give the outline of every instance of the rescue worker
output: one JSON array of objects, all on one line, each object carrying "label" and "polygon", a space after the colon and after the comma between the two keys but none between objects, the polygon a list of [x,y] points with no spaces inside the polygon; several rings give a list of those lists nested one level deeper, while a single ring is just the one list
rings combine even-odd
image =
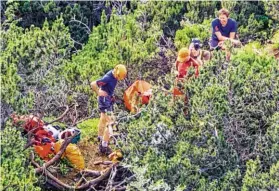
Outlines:
[{"label": "rescue worker", "polygon": [[187,108],[188,102],[188,98],[186,95],[186,93],[183,87],[183,82],[188,79],[192,78],[193,74],[190,74],[189,71],[190,69],[194,69],[194,76],[197,77],[198,77],[199,73],[199,65],[197,61],[195,59],[191,58],[189,49],[187,48],[183,48],[179,50],[177,59],[175,65],[175,73],[176,75],[175,86],[173,90],[174,101],[176,96],[177,97],[183,99],[184,101],[183,111],[185,116],[189,115],[188,114],[188,110]]},{"label": "rescue worker", "polygon": [[126,77],[127,71],[126,67],[124,65],[120,64],[116,66],[115,67],[115,68],[106,73],[102,78],[91,83],[91,87],[93,91],[97,93],[98,97],[98,106],[101,113],[100,120],[98,126],[98,140],[100,141],[99,150],[101,153],[109,155],[111,151],[112,150],[108,147],[110,136],[108,125],[112,123],[113,123],[114,119],[113,118],[113,97],[114,91],[118,81],[122,80]]},{"label": "rescue worker", "polygon": [[[211,24],[212,28],[212,34],[211,38],[209,42],[211,51],[212,50],[216,49],[220,49],[224,50],[227,48],[223,45],[226,40],[230,40],[234,45],[236,45],[240,44],[240,41],[236,40],[237,26],[237,22],[233,19],[229,18],[230,13],[227,9],[223,8],[222,9],[218,11],[218,18],[214,19]],[[226,60],[229,61],[230,59],[230,53],[227,49],[226,52]]]},{"label": "rescue worker", "polygon": [[188,78],[191,77],[191,76],[187,74],[190,67],[194,67],[195,71],[195,77],[198,77],[199,73],[199,64],[195,59],[191,58],[190,53],[188,49],[189,48],[183,48],[179,50],[177,59],[175,63],[175,67],[176,69],[175,73],[177,76],[176,75],[177,80],[181,80],[186,77]]}]

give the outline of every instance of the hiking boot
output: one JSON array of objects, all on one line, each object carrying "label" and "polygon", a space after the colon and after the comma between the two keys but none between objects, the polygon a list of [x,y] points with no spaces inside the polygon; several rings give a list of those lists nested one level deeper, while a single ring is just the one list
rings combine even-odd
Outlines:
[{"label": "hiking boot", "polygon": [[101,143],[99,145],[99,152],[103,154],[108,155],[112,153],[112,150],[108,147],[103,147]]}]

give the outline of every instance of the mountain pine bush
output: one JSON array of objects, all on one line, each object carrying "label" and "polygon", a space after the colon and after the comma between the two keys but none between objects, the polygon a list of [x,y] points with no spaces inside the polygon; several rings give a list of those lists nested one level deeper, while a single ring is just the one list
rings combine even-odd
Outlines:
[{"label": "mountain pine bush", "polygon": [[[277,63],[274,58],[267,56],[262,49],[254,49],[258,44],[251,44],[237,51],[230,63],[225,62],[224,55],[214,51],[215,58],[204,66],[201,70],[200,75],[197,79],[191,79],[184,83],[185,92],[189,99],[189,103],[185,107],[183,102],[172,103],[172,95],[166,94],[160,88],[155,92],[150,104],[139,119],[124,125],[122,130],[127,132],[127,139],[123,146],[127,154],[127,163],[133,166],[146,168],[143,178],[149,181],[142,186],[146,189],[155,182],[163,180],[162,184],[167,184],[171,190],[182,185],[185,189],[210,190],[218,190],[256,188],[258,184],[250,182],[250,169],[253,162],[248,162],[255,160],[261,161],[261,166],[256,162],[257,172],[264,172],[258,176],[264,181],[270,181],[262,188],[278,188],[278,181],[276,170],[278,161],[277,144],[275,140],[279,135],[277,130],[278,122],[276,118],[278,110],[279,73]],[[183,107],[187,109],[188,115],[183,117]],[[254,51],[259,50],[261,55]],[[171,79],[168,83],[172,84]]]},{"label": "mountain pine bush", "polygon": [[26,143],[26,138],[22,138],[21,132],[9,123],[7,123],[5,129],[0,132],[1,140],[1,164],[0,171],[1,175],[0,184],[0,190],[15,191],[13,190],[23,191],[27,190],[34,191],[41,191],[40,187],[34,186],[34,184],[38,182],[38,178],[35,176],[35,172],[33,167],[30,163],[29,158],[30,153],[30,149],[24,150],[24,147]]}]

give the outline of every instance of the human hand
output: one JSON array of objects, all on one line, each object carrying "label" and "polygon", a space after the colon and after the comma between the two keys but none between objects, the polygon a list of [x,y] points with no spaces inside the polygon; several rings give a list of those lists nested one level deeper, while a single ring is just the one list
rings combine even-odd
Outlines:
[{"label": "human hand", "polygon": [[224,43],[224,41],[220,41],[218,44],[219,47],[222,47]]},{"label": "human hand", "polygon": [[180,73],[176,70],[175,69],[174,73],[176,76]]},{"label": "human hand", "polygon": [[240,41],[235,39],[232,39],[231,42],[236,45],[239,45],[240,43]]},{"label": "human hand", "polygon": [[104,96],[104,97],[108,96],[107,92],[103,90],[99,89],[98,94],[98,96]]}]

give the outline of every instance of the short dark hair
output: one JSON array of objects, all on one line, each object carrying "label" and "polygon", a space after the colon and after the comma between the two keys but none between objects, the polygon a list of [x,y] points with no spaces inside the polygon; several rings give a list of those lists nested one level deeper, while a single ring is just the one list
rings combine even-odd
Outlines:
[{"label": "short dark hair", "polygon": [[227,16],[228,18],[230,14],[229,10],[228,10],[224,8],[220,9],[218,12],[218,16],[222,15],[222,14]]}]

